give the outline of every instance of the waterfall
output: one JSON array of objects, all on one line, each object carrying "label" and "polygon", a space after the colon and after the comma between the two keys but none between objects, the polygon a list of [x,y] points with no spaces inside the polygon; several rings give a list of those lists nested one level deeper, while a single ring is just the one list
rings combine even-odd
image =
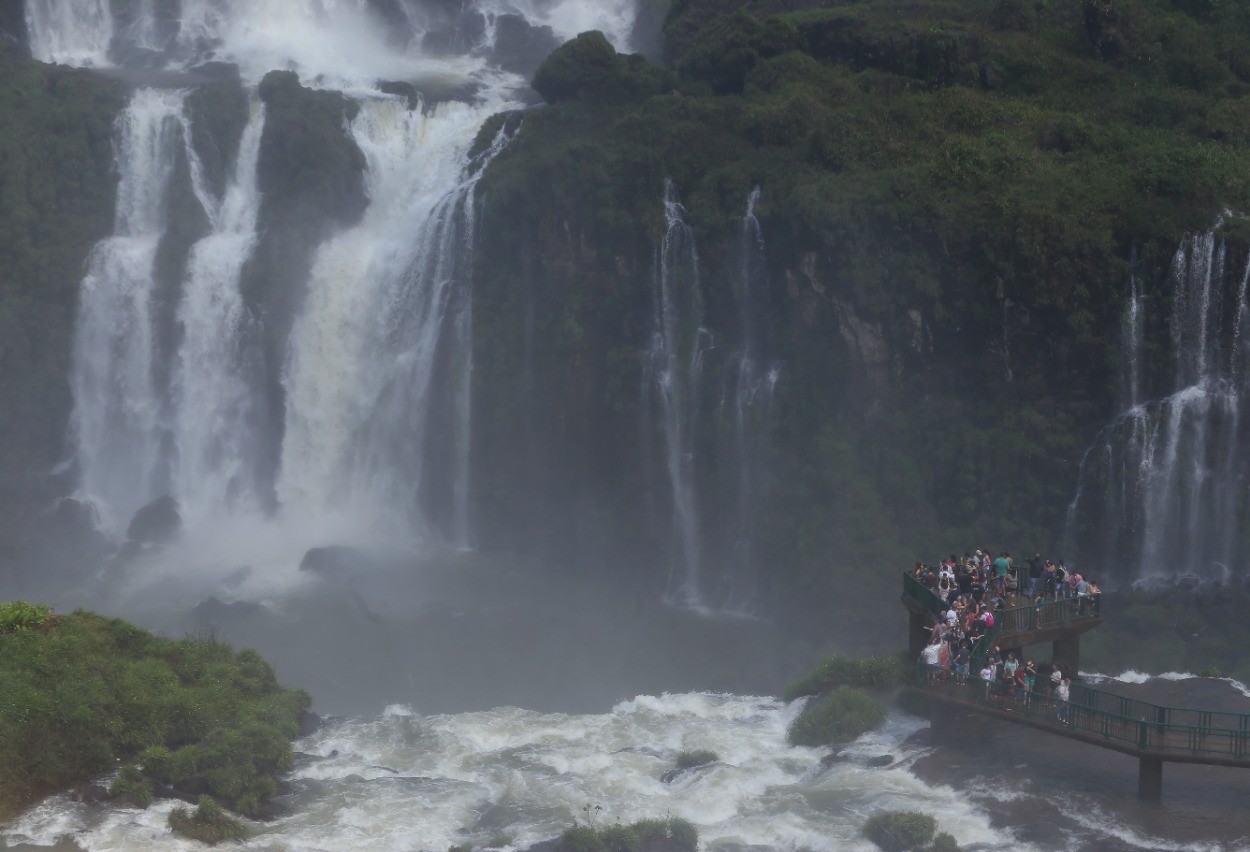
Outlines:
[{"label": "waterfall", "polygon": [[665,180],[663,195],[666,230],[658,252],[652,292],[653,330],[644,373],[644,394],[653,394],[658,405],[658,424],[672,505],[673,551],[668,583],[668,599],[681,605],[696,607],[704,605],[701,575],[703,552],[695,467],[695,437],[699,406],[699,384],[703,354],[714,345],[711,333],[703,326],[703,302],[699,272],[699,259],[693,231],[684,221],[685,211],[670,180]]},{"label": "waterfall", "polygon": [[163,465],[166,436],[165,403],[154,374],[155,334],[153,313],[154,261],[165,226],[166,196],[181,142],[184,93],[146,89],[136,92],[118,121],[117,138],[119,177],[115,215],[115,233],[92,249],[82,286],[73,354],[71,385],[75,403],[71,427],[83,493],[97,502],[106,527],[122,528],[136,509],[166,488],[168,474]]},{"label": "waterfall", "polygon": [[731,436],[729,449],[736,475],[736,501],[731,511],[727,512],[723,538],[730,548],[725,556],[726,568],[721,596],[727,608],[746,611],[755,603],[754,577],[756,518],[761,497],[763,450],[774,389],[779,377],[779,367],[768,363],[767,347],[759,326],[768,300],[763,233],[755,211],[762,190],[757,186],[749,195],[741,229],[739,275],[735,292],[739,321],[737,350],[729,358],[719,407],[722,415],[729,414]]},{"label": "waterfall", "polygon": [[[460,346],[468,348],[466,314],[455,315],[454,308],[467,309],[465,268],[472,230],[471,194],[480,171],[464,172],[461,167],[465,151],[493,105],[442,104],[429,111],[408,109],[401,98],[377,97],[365,102],[351,129],[368,162],[370,206],[359,225],[329,240],[318,252],[312,273],[308,302],[293,331],[285,384],[289,411],[277,493],[281,503],[323,509],[369,501],[371,512],[392,522],[421,523],[418,506],[427,455],[426,437],[436,365],[444,358],[448,327],[461,333]],[[460,367],[460,383],[467,381],[467,361]],[[456,491],[467,488],[457,474]],[[466,399],[460,415],[468,417]]]},{"label": "waterfall", "polygon": [[[28,0],[26,10],[35,57],[81,65],[186,70],[206,61],[236,63],[254,102],[223,192],[212,187],[194,143],[185,91],[138,90],[119,122],[117,230],[93,250],[83,287],[74,348],[71,440],[81,496],[98,504],[107,531],[119,535],[139,507],[166,493],[178,500],[188,536],[202,544],[266,538],[265,556],[214,550],[221,561],[295,564],[311,544],[421,540],[471,546],[472,270],[476,184],[488,162],[507,141],[503,134],[470,161],[469,150],[487,117],[519,106],[524,79],[493,66],[491,32],[461,55],[426,54],[415,22],[446,24],[448,16],[517,14],[565,39],[594,26],[624,47],[633,21],[633,0],[510,4],[473,0],[452,10],[432,5],[385,20],[374,4],[286,0],[184,0],[180,3]],[[253,88],[270,69],[294,69],[306,86],[339,90],[359,105],[346,131],[364,155],[368,207],[356,225],[328,237],[313,253],[306,291],[293,317],[264,317],[243,298],[239,279],[264,227],[256,166],[267,124]],[[167,197],[188,190],[207,221],[207,233],[191,246],[184,265],[158,294],[154,265],[164,240]],[[422,96],[415,110],[405,97],[379,91],[379,79],[464,89],[472,96],[450,102]],[[288,323],[280,387],[266,381],[272,327]],[[190,184],[170,185],[183,164]]]},{"label": "waterfall", "polygon": [[1140,402],[1145,299],[1135,276],[1126,309],[1122,346],[1128,407],[1101,431],[1081,462],[1076,495],[1069,507],[1066,537],[1083,554],[1086,571],[1111,570],[1118,578],[1151,584],[1169,582],[1223,582],[1246,573],[1247,552],[1238,537],[1245,522],[1247,484],[1250,474],[1242,407],[1246,399],[1245,368],[1250,352],[1245,334],[1250,263],[1243,250],[1240,261],[1221,237],[1219,224],[1209,232],[1186,239],[1177,250],[1169,274],[1171,309],[1168,326],[1172,357],[1172,391],[1162,398]]},{"label": "waterfall", "polygon": [[643,430],[655,443],[644,443],[645,457],[661,459],[669,499],[652,507],[652,523],[668,540],[664,553],[668,560],[667,600],[680,606],[742,614],[752,613],[758,604],[755,534],[763,494],[765,440],[780,366],[770,362],[766,325],[768,297],[762,228],[754,212],[761,193],[758,187],[749,194],[737,239],[738,254],[728,262],[729,291],[726,315],[737,322],[715,334],[705,319],[704,285],[697,242],[671,180],[665,182],[663,198],[667,229],[657,250],[652,290],[652,335],[645,355],[642,388]]},{"label": "waterfall", "polygon": [[[260,448],[256,401],[260,391],[262,365],[258,321],[245,309],[239,287],[242,268],[255,247],[259,194],[256,171],[264,119],[263,105],[253,100],[234,171],[221,203],[215,202],[197,179],[213,231],[191,248],[177,318],[183,330],[172,394],[175,413],[173,420],[174,444],[177,457],[172,486],[193,516],[222,512],[237,502],[253,506],[258,492],[255,477]],[[193,149],[187,145],[193,176],[202,173]]]},{"label": "waterfall", "polygon": [[27,29],[32,56],[42,61],[81,66],[101,66],[107,64],[107,55],[114,29],[113,18],[109,0],[27,0],[25,8]]}]

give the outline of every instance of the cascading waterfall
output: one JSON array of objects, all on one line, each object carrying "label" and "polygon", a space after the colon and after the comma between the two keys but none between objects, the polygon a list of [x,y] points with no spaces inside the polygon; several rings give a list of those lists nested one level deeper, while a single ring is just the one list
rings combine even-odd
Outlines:
[{"label": "cascading waterfall", "polygon": [[737,473],[736,501],[724,537],[731,549],[726,558],[723,598],[730,609],[748,609],[754,602],[754,541],[763,469],[763,443],[779,368],[767,362],[767,348],[759,327],[768,299],[762,228],[754,212],[762,190],[758,186],[749,195],[740,238],[740,273],[735,294],[739,317],[739,348],[728,360],[719,408],[722,417],[730,415],[734,466]]},{"label": "cascading waterfall", "polygon": [[656,439],[655,445],[644,445],[644,451],[662,459],[669,498],[663,510],[653,511],[653,523],[671,538],[667,600],[682,607],[748,614],[758,605],[754,545],[764,474],[764,444],[779,367],[771,362],[765,330],[768,298],[763,235],[755,210],[761,190],[750,192],[738,237],[737,267],[730,266],[732,305],[738,324],[722,337],[737,343],[723,344],[705,321],[704,289],[696,240],[671,180],[663,186],[667,230],[657,251],[652,293],[653,332],[643,375],[643,433]]},{"label": "cascading waterfall", "polygon": [[114,32],[113,17],[109,0],[27,0],[25,8],[27,29],[32,55],[41,61],[83,66],[102,66],[108,64],[107,55]]},{"label": "cascading waterfall", "polygon": [[[177,317],[185,335],[178,353],[172,397],[174,405],[173,434],[177,454],[172,485],[174,492],[181,496],[185,512],[198,517],[222,512],[238,503],[255,511],[260,444],[257,406],[262,369],[258,322],[245,308],[239,288],[240,274],[255,245],[259,194],[256,171],[264,118],[263,105],[253,100],[248,123],[243,132],[235,172],[219,204],[206,197],[211,233],[191,248]],[[192,164],[199,163],[192,148],[187,145]],[[194,182],[201,185],[197,195],[208,194],[201,181]],[[203,172],[193,164],[192,175]]]},{"label": "cascading waterfall", "polygon": [[1250,262],[1222,241],[1219,224],[1209,232],[1187,239],[1176,252],[1170,274],[1172,305],[1169,327],[1173,361],[1172,393],[1160,399],[1140,403],[1144,298],[1135,278],[1126,312],[1123,342],[1128,408],[1101,432],[1081,462],[1077,494],[1069,508],[1068,540],[1075,542],[1087,571],[1111,569],[1120,581],[1133,579],[1149,584],[1178,581],[1223,582],[1246,574],[1246,552],[1239,536],[1245,520],[1248,475],[1245,424],[1241,409],[1246,395],[1247,334],[1247,287],[1250,282]]},{"label": "cascading waterfall", "polygon": [[[455,316],[453,306],[467,311],[464,269],[472,232],[471,193],[481,170],[461,171],[463,153],[483,119],[498,107],[445,103],[428,112],[408,109],[398,97],[367,100],[351,129],[368,162],[370,206],[361,223],[323,245],[314,263],[308,303],[293,333],[285,383],[289,410],[278,491],[281,503],[318,509],[376,500],[370,510],[385,519],[393,508],[402,515],[416,505],[423,477],[431,387],[448,323],[460,331],[459,345],[467,347],[465,315]],[[457,502],[462,510],[467,471],[457,471]],[[452,528],[467,537],[463,517]],[[460,381],[466,381],[468,364],[461,364]],[[467,399],[459,412],[468,417]]]},{"label": "cascading waterfall", "polygon": [[703,326],[703,302],[699,272],[699,259],[693,231],[684,221],[684,211],[671,180],[665,180],[663,199],[667,228],[658,252],[652,297],[654,325],[644,373],[644,397],[653,394],[658,404],[658,427],[662,437],[665,465],[672,502],[673,553],[668,584],[668,598],[679,605],[697,607],[704,606],[701,572],[703,558],[702,535],[696,478],[694,441],[699,408],[699,384],[703,354],[713,346],[712,334]]},{"label": "cascading waterfall", "polygon": [[[483,0],[452,10],[437,4],[404,4],[399,22],[381,19],[372,4],[284,0],[183,0],[177,3],[28,0],[26,12],[35,57],[87,65],[186,70],[208,61],[235,63],[251,88],[271,69],[294,69],[308,85],[341,90],[360,105],[348,131],[365,158],[368,207],[358,224],[327,239],[314,253],[306,295],[290,322],[277,423],[264,361],[271,318],[258,316],[239,292],[241,273],[256,244],[261,200],[255,167],[265,131],[263,109],[255,102],[226,189],[219,199],[205,178],[181,91],[139,90],[119,126],[119,196],[116,234],[95,248],[83,292],[75,349],[73,437],[80,495],[98,504],[108,530],[118,535],[138,508],[165,493],[177,498],[188,531],[214,543],[254,538],[258,523],[277,522],[262,554],[214,551],[219,561],[294,565],[309,545],[434,539],[463,547],[471,543],[469,430],[472,359],[471,259],[476,181],[505,138],[469,163],[467,153],[487,116],[517,107],[523,79],[492,66],[490,36],[452,56],[422,51],[423,26],[445,26],[457,16],[518,14],[564,38],[596,26],[624,47],[634,16],[634,2],[501,4]],[[209,227],[169,286],[176,332],[161,336],[154,266],[162,241],[170,181],[182,162]],[[379,79],[472,90],[471,99],[410,105],[405,97],[379,92]],[[405,18],[413,27],[406,42],[393,31]],[[228,533],[232,518],[248,526],[249,535]]]},{"label": "cascading waterfall", "polygon": [[165,404],[154,375],[155,337],[153,313],[154,261],[165,226],[166,196],[183,135],[182,114],[185,92],[138,90],[119,119],[117,135],[119,178],[115,216],[115,233],[94,247],[82,285],[70,380],[75,402],[72,426],[82,491],[96,501],[106,528],[123,527],[135,510],[167,487],[168,475],[164,468]]}]

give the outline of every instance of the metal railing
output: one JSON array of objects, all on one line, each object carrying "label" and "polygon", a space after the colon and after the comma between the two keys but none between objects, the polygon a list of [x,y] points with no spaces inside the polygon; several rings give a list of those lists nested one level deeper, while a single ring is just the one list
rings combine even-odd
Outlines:
[{"label": "metal railing", "polygon": [[1045,687],[1023,694],[1004,680],[989,684],[978,678],[975,669],[964,684],[957,684],[952,677],[919,663],[917,683],[922,690],[937,692],[967,702],[1012,712],[1023,718],[1029,718],[1053,725],[1057,732],[1078,731],[1145,751],[1202,758],[1228,758],[1250,761],[1250,714],[1225,713],[1152,704],[1080,684],[1070,684],[1070,700],[1061,703]]},{"label": "metal railing", "polygon": [[[1101,595],[1087,595],[1078,597],[1067,597],[1054,600],[1042,600],[994,612],[995,623],[1000,639],[1004,640],[1011,635],[1101,617]],[[945,601],[908,572],[904,572],[903,593],[910,597],[936,618],[940,618],[947,608]]]}]

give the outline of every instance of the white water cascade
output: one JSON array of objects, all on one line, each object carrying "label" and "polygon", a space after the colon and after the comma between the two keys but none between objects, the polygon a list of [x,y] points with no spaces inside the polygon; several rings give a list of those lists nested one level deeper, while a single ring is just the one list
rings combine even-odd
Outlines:
[{"label": "white water cascade", "polygon": [[100,242],[91,253],[82,287],[73,355],[71,385],[75,401],[72,425],[83,493],[95,500],[107,527],[122,528],[136,509],[168,487],[168,472],[164,469],[165,413],[155,376],[155,334],[153,313],[154,261],[165,226],[166,197],[177,154],[183,143],[182,109],[185,93],[144,89],[134,94],[117,127],[119,176],[114,235]]},{"label": "white water cascade", "polygon": [[1140,401],[1144,353],[1143,324],[1147,302],[1135,277],[1126,310],[1123,344],[1127,408],[1100,433],[1081,463],[1077,493],[1069,507],[1067,539],[1074,544],[1086,571],[1111,570],[1117,580],[1156,584],[1177,582],[1220,583],[1247,576],[1248,556],[1241,540],[1250,470],[1243,408],[1250,390],[1246,384],[1250,353],[1248,286],[1250,282],[1250,260],[1226,244],[1218,226],[1183,242],[1175,255],[1170,275],[1171,311],[1168,325],[1172,359],[1172,389],[1165,397]]},{"label": "white water cascade", "polygon": [[[255,170],[265,131],[263,109],[256,101],[220,199],[205,181],[182,90],[139,89],[118,127],[119,196],[116,234],[96,247],[84,285],[75,349],[73,439],[80,496],[98,505],[106,529],[119,536],[136,509],[166,493],[177,499],[194,555],[232,564],[295,566],[307,547],[330,543],[436,540],[463,547],[471,543],[469,430],[472,359],[470,270],[476,181],[505,138],[469,162],[468,151],[487,116],[515,107],[523,79],[490,65],[491,30],[457,56],[422,50],[423,28],[446,25],[448,12],[436,4],[402,3],[413,29],[404,40],[364,2],[185,0],[177,4],[29,0],[26,9],[32,52],[39,59],[97,66],[125,63],[176,71],[210,60],[237,64],[246,84],[255,85],[271,68],[295,69],[308,85],[341,90],[360,105],[347,131],[365,157],[368,207],[358,224],[329,238],[315,253],[306,295],[287,344],[281,384],[283,421],[266,422],[264,343],[269,324],[244,300],[239,279],[256,244],[261,197]],[[628,43],[635,12],[633,1],[499,4],[483,0],[456,14],[519,15],[563,39],[597,26],[623,47]],[[192,247],[173,294],[159,295],[153,269],[165,228],[166,207],[180,158],[190,175],[190,190],[208,222],[208,233]],[[441,102],[423,96],[418,108],[375,87],[381,78],[471,93],[471,97]],[[176,328],[173,352],[160,329],[159,299],[169,300]],[[435,447],[430,422],[436,389],[446,407]],[[443,493],[429,491],[426,465],[437,453]],[[277,468],[274,481],[259,481],[257,470]],[[438,524],[431,524],[425,507],[438,506]],[[277,443],[261,433],[277,429]]]},{"label": "white water cascade", "polygon": [[[713,347],[712,333],[703,326],[703,299],[699,274],[699,258],[693,231],[684,221],[684,211],[671,181],[665,180],[663,200],[667,228],[657,258],[652,297],[654,325],[643,378],[644,401],[654,397],[658,406],[656,425],[661,433],[666,474],[671,496],[674,544],[669,573],[668,598],[677,605],[704,607],[702,580],[703,544],[695,464],[695,437],[700,405],[699,388],[704,353]],[[644,421],[650,421],[650,406],[644,406]]]},{"label": "white water cascade", "polygon": [[[234,507],[257,511],[255,472],[259,462],[261,426],[254,407],[262,380],[258,321],[246,310],[239,288],[241,272],[255,245],[259,197],[256,170],[264,119],[263,105],[253,100],[248,123],[243,132],[235,170],[223,198],[217,202],[199,180],[198,194],[204,201],[212,232],[191,248],[177,318],[183,330],[172,391],[174,414],[172,428],[177,455],[171,490],[182,497],[184,512],[194,518],[208,517]],[[192,147],[188,146],[193,176],[200,173]]]}]

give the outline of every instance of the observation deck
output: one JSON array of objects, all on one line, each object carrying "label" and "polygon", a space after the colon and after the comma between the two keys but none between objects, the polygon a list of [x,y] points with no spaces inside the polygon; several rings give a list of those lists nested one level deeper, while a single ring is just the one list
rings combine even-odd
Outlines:
[{"label": "observation deck", "polygon": [[[1073,681],[1068,701],[1062,702],[1041,690],[1024,696],[990,687],[976,676],[990,650],[997,644],[1004,654],[1022,649],[1047,642],[1053,643],[1054,659],[1063,672],[1079,672],[1079,637],[1103,622],[1098,595],[1031,604],[995,612],[995,624],[973,646],[971,674],[963,685],[936,675],[919,662],[915,689],[929,699],[934,735],[940,741],[959,712],[984,714],[1139,758],[1139,798],[1156,801],[1162,797],[1162,764],[1168,762],[1250,768],[1250,715],[1152,704]],[[945,609],[941,598],[905,572],[902,601],[910,614],[910,647],[916,659],[927,642],[930,627]]]}]

